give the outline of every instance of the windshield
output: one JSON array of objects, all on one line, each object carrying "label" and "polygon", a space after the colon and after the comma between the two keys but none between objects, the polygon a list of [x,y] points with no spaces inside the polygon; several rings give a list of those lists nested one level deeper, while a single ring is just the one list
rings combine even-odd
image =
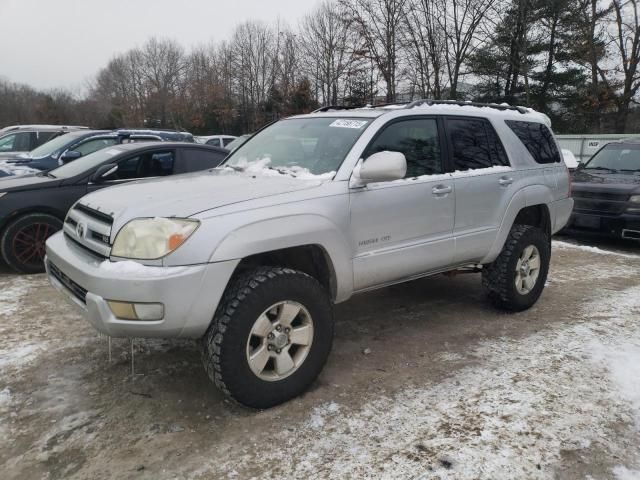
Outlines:
[{"label": "windshield", "polygon": [[337,118],[319,117],[317,118],[302,118],[282,120],[262,130],[233,152],[223,166],[258,173],[265,173],[271,175],[289,175],[300,178],[307,178],[319,176],[332,179],[348,152],[372,120],[368,118]]},{"label": "windshield", "polygon": [[29,152],[29,156],[33,158],[39,158],[51,155],[57,152],[63,148],[74,138],[78,136],[78,135],[69,136],[72,134],[67,133],[61,135]]},{"label": "windshield", "polygon": [[640,172],[640,145],[636,144],[611,144],[607,145],[593,156],[585,165],[584,170],[594,170],[598,169],[607,170],[615,172]]},{"label": "windshield", "polygon": [[86,172],[108,161],[112,157],[121,153],[123,150],[116,148],[106,148],[84,156],[78,159],[68,163],[49,172],[49,175],[59,178],[69,178]]}]

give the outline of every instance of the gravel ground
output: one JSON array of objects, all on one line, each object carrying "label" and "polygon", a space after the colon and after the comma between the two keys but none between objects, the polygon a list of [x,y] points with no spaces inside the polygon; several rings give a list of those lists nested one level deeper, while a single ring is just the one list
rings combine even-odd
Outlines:
[{"label": "gravel ground", "polygon": [[519,478],[604,479],[640,479],[640,246],[613,242],[595,242],[596,248],[577,245],[570,239],[555,240],[549,283],[540,301],[529,311],[516,315],[498,312],[487,303],[477,274],[432,277],[360,296],[336,308],[337,327],[334,350],[328,364],[311,391],[300,398],[268,411],[251,411],[228,402],[209,382],[200,363],[196,342],[135,340],[135,376],[130,374],[130,343],[114,338],[110,363],[107,345],[47,284],[44,277],[0,274],[0,468],[2,479],[213,478],[334,478],[505,479]]}]

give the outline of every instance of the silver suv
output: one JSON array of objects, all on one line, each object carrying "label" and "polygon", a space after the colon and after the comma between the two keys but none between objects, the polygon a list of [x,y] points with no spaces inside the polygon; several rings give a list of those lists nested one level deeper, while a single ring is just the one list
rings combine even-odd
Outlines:
[{"label": "silver suv", "polygon": [[517,312],[531,307],[541,295],[549,267],[551,235],[565,225],[572,211],[569,177],[546,116],[521,107],[422,101],[404,105],[350,109],[333,107],[279,121],[260,131],[228,157],[223,166],[203,173],[132,183],[91,193],[72,206],[61,232],[48,239],[46,266],[51,283],[78,306],[95,329],[115,337],[201,337],[205,369],[218,387],[242,404],[260,409],[276,405],[302,393],[319,374],[331,349],[333,333],[332,304],[347,301],[354,294],[429,275],[464,268],[479,271],[490,298],[498,307]]}]

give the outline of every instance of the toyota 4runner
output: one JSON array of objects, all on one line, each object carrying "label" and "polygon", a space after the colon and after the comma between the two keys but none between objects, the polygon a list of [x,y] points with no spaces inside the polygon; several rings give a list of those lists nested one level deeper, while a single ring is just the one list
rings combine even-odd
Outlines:
[{"label": "toyota 4runner", "polygon": [[46,266],[51,283],[81,309],[87,320],[101,332],[115,337],[201,337],[205,370],[218,387],[242,404],[260,409],[276,405],[302,393],[320,373],[331,349],[333,333],[332,304],[345,301],[355,294],[428,275],[469,267],[480,272],[490,299],[499,307],[512,311],[526,310],[537,301],[545,285],[550,259],[551,235],[565,226],[573,208],[569,177],[546,116],[522,107],[426,101],[402,105],[358,108],[326,107],[312,113],[284,119],[263,129],[229,156],[222,166],[207,172],[114,187],[86,195],[70,209],[62,231],[48,239]]}]

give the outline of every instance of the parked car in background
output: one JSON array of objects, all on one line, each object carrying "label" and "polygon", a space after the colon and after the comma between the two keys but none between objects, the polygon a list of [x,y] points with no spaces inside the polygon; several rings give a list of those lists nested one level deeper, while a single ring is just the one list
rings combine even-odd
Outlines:
[{"label": "parked car in background", "polygon": [[579,166],[572,176],[575,205],[567,230],[597,233],[634,240],[640,240],[640,139],[627,139],[606,144],[587,162]]},{"label": "parked car in background", "polygon": [[28,152],[36,148],[54,138],[68,132],[85,128],[87,127],[73,127],[49,125],[44,125],[36,126],[27,125],[23,126],[17,126],[7,127],[0,132],[0,155],[10,153],[17,155],[24,152]]},{"label": "parked car in background", "polygon": [[154,140],[161,141],[176,141],[195,143],[194,137],[191,133],[182,131],[181,131],[146,129],[119,129],[114,132],[125,139],[122,143],[146,141]]},{"label": "parked car in background", "polygon": [[459,268],[482,273],[482,282],[495,306],[511,311],[523,311],[536,303],[545,286],[551,252],[551,235],[564,227],[572,209],[569,176],[552,133],[548,117],[521,107],[423,100],[395,108],[324,108],[311,114],[280,120],[261,130],[228,156],[222,167],[189,178],[158,180],[88,194],[70,209],[63,232],[48,239],[46,267],[52,285],[73,302],[92,325],[105,334],[120,337],[200,337],[205,371],[222,391],[244,405],[263,409],[286,401],[306,391],[322,369],[331,349],[334,328],[333,305],[362,292]]},{"label": "parked car in background", "polygon": [[579,163],[576,158],[570,150],[566,149],[561,149],[562,156],[565,164],[570,171],[572,171],[576,169],[579,165]]},{"label": "parked car in background", "polygon": [[95,190],[139,179],[151,178],[198,171],[215,167],[229,154],[226,149],[194,144],[170,142],[116,145],[87,155],[82,158],[45,173],[8,178],[0,182],[0,256],[13,270],[24,273],[43,272],[44,242],[52,234],[61,229],[67,211],[79,198]]},{"label": "parked car in background", "polygon": [[0,156],[0,177],[18,174],[32,173],[51,169],[77,159],[83,156],[106,147],[123,143],[158,141],[181,141],[193,143],[193,136],[185,132],[160,131],[154,130],[120,129],[115,131],[99,130],[84,130],[68,133],[45,144],[33,151],[7,159]]},{"label": "parked car in background", "polygon": [[227,148],[228,144],[238,137],[227,135],[213,135],[211,136],[200,136],[196,137],[196,142],[214,146]]},{"label": "parked car in background", "polygon": [[253,134],[243,134],[227,144],[225,148],[226,148],[231,151],[235,150],[236,149],[246,142],[252,135]]}]

